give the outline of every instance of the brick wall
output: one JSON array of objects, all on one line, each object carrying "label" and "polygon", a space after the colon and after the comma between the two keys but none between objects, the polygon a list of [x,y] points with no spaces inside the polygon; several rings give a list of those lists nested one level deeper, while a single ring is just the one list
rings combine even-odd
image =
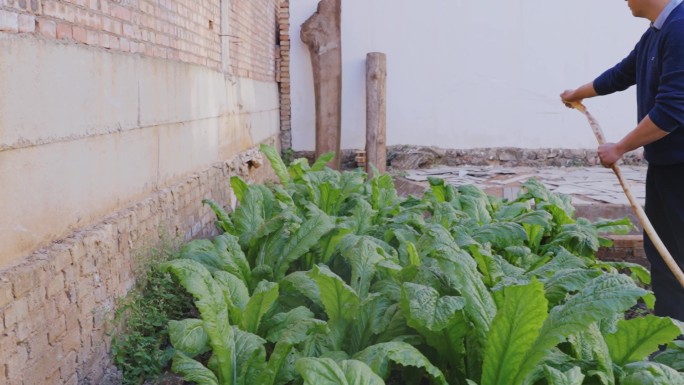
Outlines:
[{"label": "brick wall", "polygon": [[[32,34],[47,38],[119,51],[202,65],[215,69],[221,69],[221,0],[0,0],[0,33]],[[231,66],[235,75],[256,80],[273,81],[275,77],[276,21],[280,0],[222,0],[229,2],[230,8],[228,36],[231,41]]]},{"label": "brick wall", "polygon": [[222,162],[156,194],[125,210],[115,213],[96,226],[77,232],[71,236],[48,247],[37,251],[21,264],[0,271],[0,384],[16,385],[67,384],[98,384],[109,362],[110,339],[106,333],[106,322],[111,318],[116,299],[126,294],[134,283],[132,262],[135,255],[153,246],[163,233],[182,240],[214,234],[214,214],[200,202],[205,197],[221,202],[233,202],[227,187],[231,176],[240,175],[252,182],[275,178],[270,167],[251,168],[250,164],[264,164],[261,154],[253,148],[228,162]]},{"label": "brick wall", "polygon": [[[230,0],[230,6],[229,37],[230,41],[231,63],[233,74],[240,77],[245,77],[265,81],[274,81],[276,71],[275,60],[276,56],[277,16],[280,1],[268,0]],[[270,31],[265,26],[270,27]]]},{"label": "brick wall", "polygon": [[279,83],[280,99],[281,149],[292,148],[292,136],[291,132],[292,128],[291,121],[292,117],[291,100],[290,58],[290,53],[291,49],[290,40],[290,9],[289,0],[283,0],[278,13],[279,47],[277,61],[277,66],[278,70],[276,79]]},{"label": "brick wall", "polygon": [[[92,226],[81,229],[0,269],[0,384],[21,385],[59,384],[98,384],[109,361],[110,341],[105,331],[105,323],[111,317],[117,298],[127,294],[134,282],[132,262],[135,256],[154,246],[163,233],[182,240],[213,234],[214,214],[200,202],[205,197],[224,203],[233,201],[228,186],[231,175],[241,175],[257,182],[273,176],[268,168],[249,169],[248,161],[260,156],[254,149],[227,161],[219,162],[199,173],[188,175],[177,171],[174,181],[185,178],[183,182],[162,188],[131,207],[113,213]],[[275,83],[278,33],[279,0],[0,0],[0,38],[10,37],[15,42],[38,41],[42,44],[75,47],[108,57],[123,55],[132,61],[143,56],[162,59],[153,63],[162,70],[173,69],[171,79],[184,86],[184,79],[226,79],[222,76],[204,76],[208,71],[180,71],[198,65],[217,71],[227,68],[233,76],[250,79],[242,84]],[[252,106],[240,110],[242,115],[257,114],[252,122],[249,117],[218,119],[216,131],[230,137],[230,148],[243,149],[262,140],[269,111],[263,108],[271,101],[251,100]],[[154,132],[163,128],[165,134],[178,134],[174,126],[139,126],[134,132]],[[100,140],[116,142],[118,133],[98,135]],[[221,7],[229,10],[227,27],[221,25]],[[103,66],[101,75],[104,80],[114,80],[109,67]],[[230,43],[229,56],[221,52],[226,36]],[[41,84],[35,87],[36,93],[53,93]],[[184,122],[188,126],[182,131],[206,129]],[[186,66],[165,65],[165,61],[191,64]],[[175,116],[159,116],[160,121],[173,121]],[[199,113],[188,118],[206,121]],[[64,143],[76,143],[79,139],[67,138]],[[83,134],[95,133],[99,127],[93,127]],[[48,60],[35,65],[51,66]],[[78,115],[80,105],[70,111]],[[227,85],[211,83],[219,89]],[[257,95],[272,96],[262,90]],[[27,94],[27,101],[37,94]],[[15,131],[20,127],[4,127]]]}]

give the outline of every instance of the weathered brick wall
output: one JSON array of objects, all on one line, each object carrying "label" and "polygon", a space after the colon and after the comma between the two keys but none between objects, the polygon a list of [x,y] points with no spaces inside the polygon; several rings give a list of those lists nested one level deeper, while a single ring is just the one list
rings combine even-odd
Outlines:
[{"label": "weathered brick wall", "polygon": [[[197,64],[216,69],[221,68],[221,0],[0,0],[0,32],[10,33],[35,34],[43,37],[125,52]],[[281,0],[222,0],[229,2],[230,9],[228,33],[233,73],[237,76],[264,81],[274,81],[275,74],[276,39],[277,35],[276,20]]]},{"label": "weathered brick wall", "polygon": [[292,126],[291,121],[292,117],[291,98],[290,56],[291,47],[290,42],[290,9],[289,0],[282,0],[278,13],[279,47],[277,61],[277,68],[278,70],[276,79],[279,83],[280,99],[280,117],[281,139],[281,148],[286,149],[292,147]]},{"label": "weathered brick wall", "polygon": [[276,68],[275,61],[276,57],[277,23],[276,19],[280,1],[274,0],[230,0],[230,13],[229,32],[232,71],[234,75],[265,81],[271,81],[275,79]]},{"label": "weathered brick wall", "polygon": [[263,167],[254,168],[249,165],[264,163],[260,153],[253,149],[228,162],[219,163],[126,209],[112,215],[99,224],[75,233],[71,236],[48,247],[37,251],[19,265],[0,270],[0,384],[18,385],[65,384],[98,384],[109,362],[110,339],[106,333],[106,322],[111,319],[116,299],[126,294],[134,284],[133,265],[135,255],[155,245],[163,234],[182,240],[214,234],[214,214],[200,202],[205,197],[221,202],[235,201],[228,188],[230,176],[239,175],[252,182],[275,178],[267,162]]},{"label": "weathered brick wall", "polygon": [[[228,103],[220,106],[226,115],[217,117],[204,110],[175,115],[165,107],[147,106],[151,121],[140,122],[141,103],[122,103],[137,110],[139,127],[119,132],[97,131],[118,121],[97,121],[76,136],[54,137],[50,134],[54,127],[45,124],[45,133],[30,148],[48,148],[55,142],[77,146],[80,140],[94,136],[100,141],[117,144],[123,134],[145,132],[151,148],[159,150],[158,143],[167,144],[172,135],[216,130],[221,150],[219,158],[210,160],[199,167],[176,165],[167,169],[158,168],[157,180],[145,181],[157,191],[130,207],[120,210],[131,203],[123,196],[116,212],[101,220],[87,221],[72,233],[36,251],[28,252],[0,267],[0,384],[98,384],[109,361],[110,341],[105,332],[105,323],[112,315],[116,299],[126,294],[134,284],[133,257],[156,245],[162,233],[182,240],[214,234],[214,215],[200,200],[210,198],[222,203],[234,201],[228,188],[230,175],[242,175],[256,181],[271,177],[271,170],[266,167],[250,169],[247,162],[258,155],[254,150],[238,155],[232,152],[248,148],[267,137],[274,145],[278,114],[270,104],[275,94],[276,56],[285,57],[278,45],[280,0],[0,0],[0,38],[19,44],[38,41],[42,46],[36,49],[47,58],[55,57],[45,46],[76,48],[102,57],[102,68],[87,67],[106,83],[118,80],[112,73],[123,69],[107,63],[120,63],[111,57],[125,57],[129,68],[145,69],[152,66],[169,75],[164,90],[194,90],[192,80],[215,88],[207,91],[210,95],[236,94],[235,107]],[[55,93],[43,78],[23,98],[30,100],[37,95]],[[24,149],[0,146],[0,155],[13,155]],[[50,61],[38,62],[28,54],[26,61],[50,68]],[[81,105],[68,105],[68,113],[78,116]],[[224,69],[237,79],[225,80],[221,73]],[[228,56],[224,44],[226,37],[230,43]],[[229,16],[221,18],[221,9],[228,10]],[[8,131],[21,129],[17,126],[2,127]],[[94,88],[91,96],[98,96],[99,89]],[[220,162],[224,156],[237,158]],[[215,78],[227,84],[215,84]],[[0,108],[5,107],[0,96]],[[164,111],[173,116],[161,116]]]},{"label": "weathered brick wall", "polygon": [[221,58],[219,29],[220,31],[220,0],[164,0],[160,1],[146,0],[3,0],[0,4],[0,30],[8,32],[39,34],[49,39],[57,39],[124,52],[137,53],[154,57],[176,60],[219,68]]}]

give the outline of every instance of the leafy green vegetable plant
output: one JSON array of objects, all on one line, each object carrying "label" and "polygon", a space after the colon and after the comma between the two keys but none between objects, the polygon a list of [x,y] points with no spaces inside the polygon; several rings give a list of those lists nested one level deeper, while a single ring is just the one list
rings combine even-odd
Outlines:
[{"label": "leafy green vegetable plant", "polygon": [[661,361],[645,362],[650,353],[682,332],[671,319],[651,316],[626,320],[623,313],[641,300],[650,303],[650,293],[641,286],[649,281],[647,271],[635,265],[596,261],[595,253],[601,245],[608,245],[601,233],[629,231],[631,225],[627,219],[591,221],[576,217],[568,197],[554,194],[533,179],[525,183],[523,193],[513,202],[489,196],[474,186],[453,187],[438,179],[429,179],[430,187],[422,197],[400,198],[389,175],[377,175],[370,179],[360,170],[341,173],[324,167],[332,155],[326,155],[311,165],[302,159],[285,164],[273,147],[261,147],[279,178],[280,185],[253,185],[235,177],[230,182],[240,204],[229,214],[215,202],[205,201],[217,214],[216,228],[223,233],[212,240],[195,240],[181,247],[180,259],[166,263],[163,268],[192,295],[200,317],[170,321],[169,328],[174,351],[173,370],[197,384],[237,385],[248,384],[396,384],[399,377],[404,385],[552,385],[662,383],[677,384],[684,380],[675,362],[681,351],[674,342]]}]

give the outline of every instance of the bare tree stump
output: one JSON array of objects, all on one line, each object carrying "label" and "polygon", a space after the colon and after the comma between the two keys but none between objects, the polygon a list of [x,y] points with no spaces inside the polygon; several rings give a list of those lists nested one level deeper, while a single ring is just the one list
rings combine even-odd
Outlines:
[{"label": "bare tree stump", "polygon": [[377,168],[380,173],[384,173],[386,170],[387,153],[386,148],[386,79],[387,75],[386,62],[386,55],[383,53],[367,53],[366,70],[366,170],[370,176],[372,174],[371,165]]},{"label": "bare tree stump", "polygon": [[332,169],[340,169],[341,100],[342,74],[341,47],[341,29],[340,25],[341,13],[341,0],[320,0],[317,10],[301,27],[301,39],[310,49],[314,80],[316,119],[316,157],[331,151],[335,152],[335,158],[328,164]]}]

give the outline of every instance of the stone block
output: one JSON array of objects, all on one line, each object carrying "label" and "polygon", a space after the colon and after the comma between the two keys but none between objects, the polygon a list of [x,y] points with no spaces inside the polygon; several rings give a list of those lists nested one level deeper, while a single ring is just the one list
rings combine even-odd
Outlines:
[{"label": "stone block", "polygon": [[77,365],[77,360],[78,356],[75,351],[70,351],[66,353],[59,366],[60,376],[62,383],[66,384],[69,383],[68,380],[76,375]]},{"label": "stone block", "polygon": [[7,306],[4,310],[4,318],[5,326],[9,327],[28,318],[29,314],[28,297],[23,297],[15,300]]},{"label": "stone block", "polygon": [[4,308],[8,304],[14,300],[14,297],[12,288],[12,284],[9,282],[0,280],[0,309]]},{"label": "stone block", "polygon": [[28,350],[26,344],[18,344],[13,346],[13,351],[9,354],[2,357],[12,357],[6,363],[7,377],[10,384],[23,384],[24,376],[27,367],[28,355]]},{"label": "stone block", "polygon": [[65,334],[66,330],[66,324],[65,315],[63,314],[57,317],[50,322],[48,329],[48,343],[53,345]]}]

